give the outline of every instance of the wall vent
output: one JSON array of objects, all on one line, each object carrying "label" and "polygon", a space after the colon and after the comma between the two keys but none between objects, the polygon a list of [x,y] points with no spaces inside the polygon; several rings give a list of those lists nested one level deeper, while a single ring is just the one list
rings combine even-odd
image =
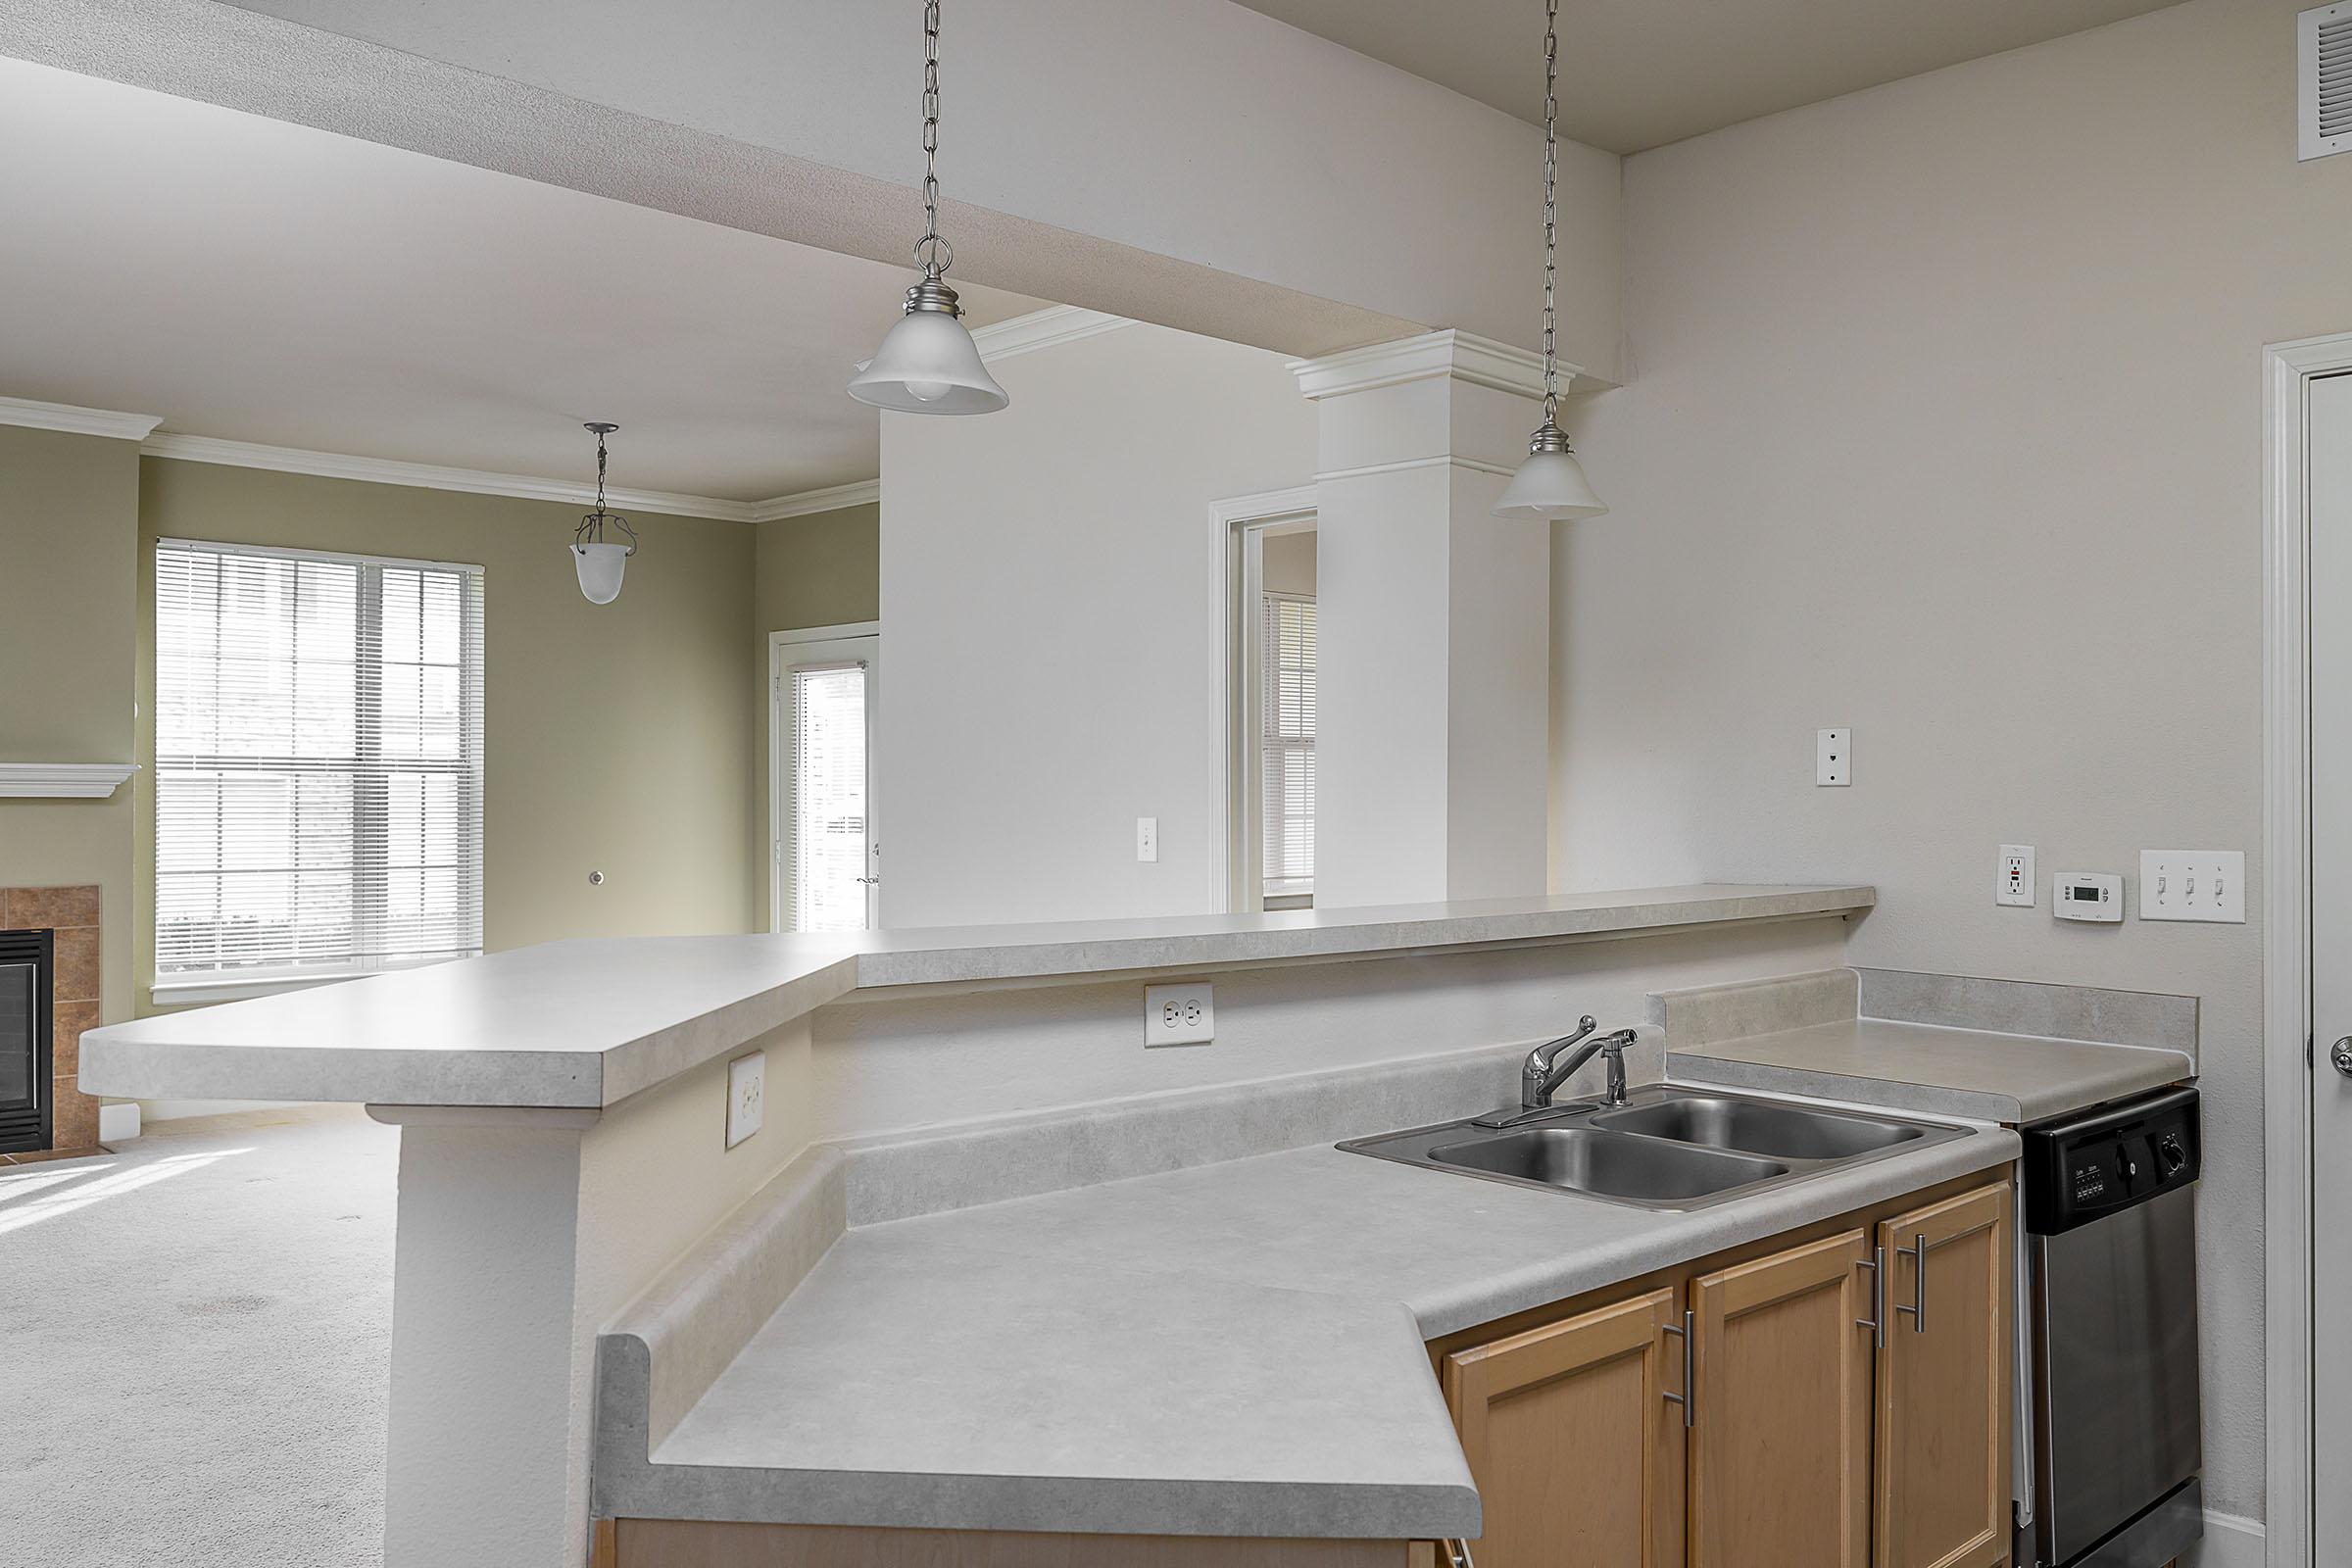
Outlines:
[{"label": "wall vent", "polygon": [[2298,159],[2307,160],[2352,150],[2352,0],[2301,12],[2298,21]]}]

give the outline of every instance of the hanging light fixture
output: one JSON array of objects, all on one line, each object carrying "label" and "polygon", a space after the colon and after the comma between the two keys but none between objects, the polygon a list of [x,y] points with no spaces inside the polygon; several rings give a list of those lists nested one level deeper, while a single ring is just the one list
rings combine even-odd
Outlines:
[{"label": "hanging light fixture", "polygon": [[924,13],[923,143],[926,159],[923,191],[927,228],[913,249],[923,276],[906,290],[903,319],[890,329],[873,359],[860,365],[848,389],[855,399],[876,407],[904,412],[949,415],[984,414],[1005,408],[1010,399],[987,370],[969,331],[961,324],[957,293],[943,280],[954,260],[953,246],[938,232],[936,161],[939,112],[938,69],[939,0],[927,0]]},{"label": "hanging light fixture", "polygon": [[1556,114],[1557,0],[1546,0],[1544,189],[1544,225],[1543,424],[1532,434],[1529,456],[1520,466],[1493,511],[1497,517],[1578,518],[1601,515],[1609,510],[1593,491],[1567,439],[1556,423],[1557,395],[1555,276],[1556,270]]},{"label": "hanging light fixture", "polygon": [[[608,511],[605,502],[608,456],[605,437],[620,428],[612,422],[594,421],[583,426],[597,436],[597,488],[595,509],[580,519],[571,547],[581,593],[594,605],[611,604],[620,593],[626,559],[637,552],[637,537],[625,517]],[[627,543],[609,542],[606,537],[608,525],[627,537]]]}]

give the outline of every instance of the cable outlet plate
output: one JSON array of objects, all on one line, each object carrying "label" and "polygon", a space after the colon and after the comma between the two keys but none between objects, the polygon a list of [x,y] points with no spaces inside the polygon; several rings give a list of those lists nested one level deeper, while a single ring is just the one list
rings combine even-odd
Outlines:
[{"label": "cable outlet plate", "polygon": [[1851,730],[1842,728],[1817,730],[1817,787],[1848,787],[1852,783],[1851,757]]},{"label": "cable outlet plate", "polygon": [[1145,1044],[1150,1047],[1209,1043],[1214,1033],[1213,984],[1206,982],[1147,986],[1145,994]]},{"label": "cable outlet plate", "polygon": [[2138,917],[2144,921],[2245,923],[2243,852],[2159,850],[2140,853]]}]

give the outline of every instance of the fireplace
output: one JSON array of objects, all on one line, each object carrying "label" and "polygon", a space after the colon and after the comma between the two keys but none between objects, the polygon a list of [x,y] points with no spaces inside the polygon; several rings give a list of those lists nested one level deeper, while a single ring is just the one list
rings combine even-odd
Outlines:
[{"label": "fireplace", "polygon": [[55,1115],[53,977],[55,958],[55,932],[42,930],[0,931],[0,1154],[43,1151],[52,1148]]}]

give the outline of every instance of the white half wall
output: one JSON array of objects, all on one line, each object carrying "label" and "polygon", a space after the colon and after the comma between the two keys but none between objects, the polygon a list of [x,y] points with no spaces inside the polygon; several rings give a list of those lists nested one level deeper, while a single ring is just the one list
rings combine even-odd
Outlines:
[{"label": "white half wall", "polygon": [[[1881,903],[1851,943],[1854,963],[2199,995],[2208,1165],[2199,1198],[2207,1501],[2232,1516],[2264,1513],[2261,933],[2257,924],[2082,926],[2051,918],[2046,876],[2065,868],[2136,874],[2140,848],[2241,848],[2261,880],[2262,345],[2352,327],[2352,156],[2297,164],[2294,124],[2295,0],[2198,0],[2132,21],[1788,113],[1628,161],[1629,385],[1585,402],[1573,435],[1612,514],[1563,527],[1554,565],[1553,883],[1562,890],[1690,878],[1852,878],[1877,884]],[[1994,857],[2003,842],[2035,844],[2045,881],[2033,910],[1993,905]],[[1851,726],[1853,786],[1813,786],[1814,730]]]},{"label": "white half wall", "polygon": [[[1316,464],[1316,416],[1280,356],[1153,326],[1135,325],[996,363],[1011,408],[980,418],[882,416],[881,609],[891,671],[881,707],[876,804],[885,924],[895,927],[1211,912],[1224,858],[1210,824],[1220,787],[1211,751],[1219,698],[1214,679],[1220,621],[1212,501],[1311,483]],[[1159,818],[1159,861],[1136,861],[1135,818]]]}]

